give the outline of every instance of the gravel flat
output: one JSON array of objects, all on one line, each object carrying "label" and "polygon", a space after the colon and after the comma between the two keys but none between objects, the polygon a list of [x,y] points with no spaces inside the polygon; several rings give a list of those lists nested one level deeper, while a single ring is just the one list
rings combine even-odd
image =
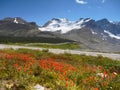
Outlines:
[{"label": "gravel flat", "polygon": [[[101,55],[101,56],[110,58],[116,60],[120,60],[120,54],[108,53],[92,52],[81,51],[73,50],[69,50],[55,49],[49,49],[49,53],[50,52],[57,54],[69,53],[72,54],[82,54],[87,55],[96,56]],[[16,49],[23,48],[37,50],[42,50],[46,48],[31,47],[23,46],[12,45],[0,44],[0,49],[11,48]]]}]

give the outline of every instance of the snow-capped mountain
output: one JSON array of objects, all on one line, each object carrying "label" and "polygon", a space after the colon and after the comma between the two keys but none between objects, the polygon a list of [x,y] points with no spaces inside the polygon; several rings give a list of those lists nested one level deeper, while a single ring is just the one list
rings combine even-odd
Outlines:
[{"label": "snow-capped mountain", "polygon": [[61,34],[66,33],[74,29],[80,29],[84,27],[86,25],[83,25],[91,20],[90,18],[84,19],[80,19],[80,20],[76,22],[72,21],[68,21],[70,20],[64,18],[62,19],[58,18],[60,19],[55,18],[47,22],[44,26],[39,28],[39,30],[44,31],[58,32],[59,32],[63,33]]},{"label": "snow-capped mountain", "polygon": [[15,30],[13,31],[18,30],[26,30],[37,29],[38,27],[38,25],[34,22],[28,22],[23,19],[19,17],[11,18],[10,17],[6,18],[2,19],[4,20],[0,20],[0,30],[8,30],[6,31],[11,30]]},{"label": "snow-capped mountain", "polygon": [[120,32],[120,26],[119,22],[116,22],[112,21],[112,22],[106,19],[102,19],[97,21],[96,22],[98,26],[99,26],[104,30],[106,30],[117,36],[119,36]]},{"label": "snow-capped mountain", "polygon": [[118,35],[114,35],[114,34],[108,31],[104,30],[104,32],[108,34],[111,38],[120,39],[119,33]]},{"label": "snow-capped mountain", "polygon": [[96,21],[90,18],[81,18],[77,21],[69,21],[68,19],[62,18],[64,19],[58,18],[53,18],[53,19],[47,22],[47,23],[38,29],[41,31],[45,31],[54,32],[58,32],[62,34],[64,34],[70,32],[72,30],[80,29],[85,28],[91,28],[91,30],[90,30],[93,35],[97,35],[97,33],[102,33],[100,34],[104,37],[101,39],[106,40],[105,37],[109,37],[108,36],[112,38],[119,39],[120,39],[120,25],[118,22],[110,21],[106,20],[108,19],[103,19]]},{"label": "snow-capped mountain", "polygon": [[28,22],[23,19],[19,17],[12,18],[10,17],[6,17],[8,18],[4,18],[3,21],[6,21],[13,22],[17,24],[26,24]]},{"label": "snow-capped mountain", "polygon": [[[110,21],[106,19],[103,19],[96,21],[90,18],[81,18],[77,21],[70,21],[67,19],[66,19],[55,18],[51,20],[46,23],[46,24],[39,28],[40,31],[47,31],[55,33],[57,32],[57,36],[58,35],[60,36],[59,37],[68,39],[76,41],[81,43],[85,45],[82,46],[86,46],[85,49],[86,47],[88,48],[100,51],[109,51],[113,52],[112,51],[116,52],[120,51],[120,26],[119,22]],[[59,31],[59,34],[58,33]]]},{"label": "snow-capped mountain", "polygon": [[107,20],[108,19],[103,19],[96,21],[90,18],[80,18],[79,20],[75,21],[71,21],[67,19],[63,18],[54,18],[49,21],[42,26],[38,26],[35,22],[28,22],[23,19],[18,17],[12,18],[8,17],[10,18],[7,18],[0,20],[0,36],[11,36],[15,37],[19,36],[26,37],[40,37],[55,38],[59,38],[71,40],[75,41],[81,44],[82,44],[83,48],[91,49],[93,50],[115,52],[120,52],[120,22],[116,22]]}]

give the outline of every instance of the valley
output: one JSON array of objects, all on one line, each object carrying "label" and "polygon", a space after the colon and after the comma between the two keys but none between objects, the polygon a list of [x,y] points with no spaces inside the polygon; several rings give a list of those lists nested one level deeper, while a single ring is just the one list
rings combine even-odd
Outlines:
[{"label": "valley", "polygon": [[28,22],[23,19],[19,17],[12,18],[8,17],[0,21],[0,79],[0,90],[40,90],[37,88],[42,88],[42,90],[112,90],[110,89],[116,90],[120,89],[120,60],[120,35],[119,37],[120,24],[118,23],[111,22],[107,19],[103,19],[96,21],[90,18],[81,18],[77,21],[74,22],[67,19],[54,18],[49,21],[42,26],[37,25],[35,22]]},{"label": "valley", "polygon": [[0,0],[0,90],[120,90],[120,10],[120,0]]},{"label": "valley", "polygon": [[16,46],[18,45],[12,45],[0,44],[0,49],[8,49],[6,48],[11,49],[9,48],[18,49],[22,48],[26,49],[39,50],[43,50],[44,52],[44,50],[52,53],[59,54],[69,53],[72,54],[84,55],[93,56],[101,56],[110,58],[116,60],[120,60],[120,54],[108,53],[94,52],[86,51],[74,50],[66,49],[68,50],[58,49],[44,48],[40,47],[42,48],[38,47],[36,47],[32,46],[34,47],[30,46],[21,46],[23,45],[19,46],[20,45]]},{"label": "valley", "polygon": [[95,20],[91,18],[80,18],[79,20],[75,21],[71,21],[65,18],[54,18],[50,20],[47,22],[42,26],[37,25],[35,22],[29,22],[19,17],[11,18],[12,17],[7,17],[1,20],[0,21],[0,43],[58,43],[71,42],[75,42],[79,44],[80,44],[81,48],[83,48],[86,50],[96,51],[103,52],[111,52],[113,53],[120,52],[120,35],[119,37],[120,31],[120,23],[118,22],[112,22],[105,18],[99,20]]}]

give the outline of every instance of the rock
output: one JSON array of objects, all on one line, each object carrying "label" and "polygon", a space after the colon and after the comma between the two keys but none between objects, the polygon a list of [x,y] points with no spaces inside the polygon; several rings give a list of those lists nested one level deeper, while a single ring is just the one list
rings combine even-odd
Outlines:
[{"label": "rock", "polygon": [[34,86],[35,90],[44,90],[44,87],[38,84]]}]

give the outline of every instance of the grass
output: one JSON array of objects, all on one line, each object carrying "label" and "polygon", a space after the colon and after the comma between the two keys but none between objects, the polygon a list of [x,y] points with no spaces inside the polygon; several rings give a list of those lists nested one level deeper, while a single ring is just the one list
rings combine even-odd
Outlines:
[{"label": "grass", "polygon": [[58,49],[56,48],[61,49],[76,49],[81,48],[79,47],[81,46],[76,43],[65,43],[53,44],[49,44],[45,43],[47,44],[43,43],[45,44],[39,43],[30,43],[32,44],[27,44],[27,46],[33,46],[38,47],[49,48]]},{"label": "grass", "polygon": [[68,54],[68,53],[56,55],[43,50],[43,51],[32,50],[26,49],[20,49],[16,50],[10,49],[6,49],[4,50],[0,50],[0,89],[3,88],[6,90],[34,90],[34,86],[38,84],[39,84],[50,90],[120,90],[120,61],[112,60],[108,58],[105,58],[101,56],[96,57],[90,56],[80,55],[76,55]]},{"label": "grass", "polygon": [[80,49],[81,48],[79,44],[77,43],[72,43],[68,42],[70,43],[58,43],[54,44],[50,43],[8,43],[11,45],[15,45],[28,46],[32,46],[36,47],[47,48],[60,49]]}]

